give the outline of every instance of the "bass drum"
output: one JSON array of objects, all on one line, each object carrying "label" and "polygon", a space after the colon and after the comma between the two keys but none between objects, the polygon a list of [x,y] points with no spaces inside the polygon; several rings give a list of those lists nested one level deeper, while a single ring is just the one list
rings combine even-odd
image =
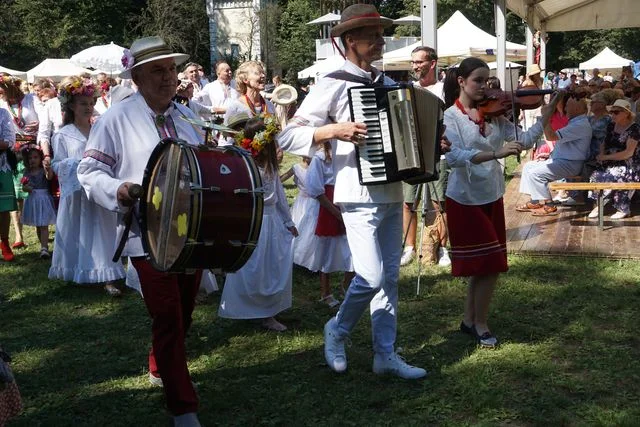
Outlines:
[{"label": "bass drum", "polygon": [[142,184],[144,195],[140,202],[140,222],[143,244],[153,267],[160,271],[177,272],[189,269],[214,269],[230,272],[240,269],[250,257],[257,243],[262,222],[263,200],[262,183],[258,170],[250,156],[243,151],[234,147],[224,147],[194,146],[180,140],[168,138],[161,141],[154,150],[146,167]]}]

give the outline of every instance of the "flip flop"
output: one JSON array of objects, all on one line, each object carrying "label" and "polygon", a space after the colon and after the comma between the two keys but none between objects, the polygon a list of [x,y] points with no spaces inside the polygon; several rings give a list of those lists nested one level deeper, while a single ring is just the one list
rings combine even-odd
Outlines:
[{"label": "flip flop", "polygon": [[557,207],[548,205],[543,205],[540,209],[532,211],[532,215],[535,216],[548,216],[557,215],[558,211]]},{"label": "flip flop", "polygon": [[520,206],[515,207],[516,211],[521,212],[528,212],[537,210],[543,208],[544,205],[538,203],[534,203],[530,201],[525,204]]}]

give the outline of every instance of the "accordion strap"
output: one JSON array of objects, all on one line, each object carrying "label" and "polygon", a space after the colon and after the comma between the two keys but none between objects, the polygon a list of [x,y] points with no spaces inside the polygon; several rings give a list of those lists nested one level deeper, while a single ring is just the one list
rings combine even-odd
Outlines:
[{"label": "accordion strap", "polygon": [[356,83],[358,83],[369,86],[382,86],[384,83],[384,76],[372,82],[372,81],[364,77],[353,74],[348,72],[344,70],[338,70],[325,75],[325,77]]}]

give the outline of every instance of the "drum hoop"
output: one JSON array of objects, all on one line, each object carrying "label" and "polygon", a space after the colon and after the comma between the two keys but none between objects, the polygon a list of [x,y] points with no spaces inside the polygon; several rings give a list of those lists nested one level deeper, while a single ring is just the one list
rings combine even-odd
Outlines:
[{"label": "drum hoop", "polygon": [[[202,217],[202,193],[189,190],[191,193],[190,202],[191,212],[191,216],[187,234],[187,243],[196,241],[199,234]],[[190,183],[196,186],[200,186],[202,182],[201,170],[197,158],[194,154],[195,148],[185,143],[180,146],[181,150],[186,158],[190,173]],[[184,270],[183,264],[188,261],[191,257],[195,247],[194,245],[185,244],[183,249],[173,265],[173,271]]]},{"label": "drum hoop", "polygon": [[142,183],[142,187],[147,193],[140,201],[139,208],[140,212],[139,223],[141,234],[142,242],[146,257],[154,269],[165,272],[170,270],[177,263],[175,262],[167,268],[161,266],[155,261],[151,255],[151,245],[148,238],[148,229],[146,221],[148,208],[147,199],[149,197],[148,190],[153,174],[159,158],[167,148],[174,144],[181,146],[189,144],[185,141],[177,138],[168,137],[160,140],[152,152],[145,167]]},{"label": "drum hoop", "polygon": [[[253,215],[247,242],[257,244],[259,237],[262,223],[264,203],[264,194],[255,191],[262,187],[262,181],[259,170],[251,157],[245,151],[235,148],[231,148],[241,156],[245,163],[253,178],[252,183],[253,187],[252,189],[253,207],[254,215]],[[228,270],[235,271],[245,264],[253,252],[255,248],[247,246],[244,246],[243,250],[234,263]]]}]

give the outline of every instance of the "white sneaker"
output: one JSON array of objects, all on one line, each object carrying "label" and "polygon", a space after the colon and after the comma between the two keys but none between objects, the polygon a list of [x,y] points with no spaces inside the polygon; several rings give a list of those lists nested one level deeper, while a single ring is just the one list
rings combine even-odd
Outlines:
[{"label": "white sneaker", "polygon": [[336,321],[334,316],[324,325],[324,353],[326,362],[332,370],[337,373],[341,373],[345,372],[347,368],[347,364],[344,338],[339,337],[335,328]]},{"label": "white sneaker", "polygon": [[403,266],[408,264],[413,260],[415,255],[414,248],[413,246],[406,246],[404,250],[400,261],[400,265]]},{"label": "white sneaker", "polygon": [[373,367],[373,372],[377,374],[392,374],[404,379],[417,379],[427,376],[427,370],[407,364],[404,359],[395,352],[387,355],[383,355],[378,353],[374,354]]},{"label": "white sneaker", "polygon": [[569,197],[564,200],[560,203],[564,206],[581,206],[585,205],[585,202],[581,200],[577,200],[571,197]]},{"label": "white sneaker", "polygon": [[621,211],[618,211],[612,215],[611,218],[613,220],[618,220],[623,219],[629,216],[629,214]]},{"label": "white sneaker", "polygon": [[597,206],[592,209],[592,211],[588,214],[588,218],[592,219],[597,218],[598,218],[599,214],[599,210],[598,206]]},{"label": "white sneaker", "polygon": [[439,259],[438,264],[441,267],[447,267],[451,265],[451,261],[447,248],[441,246],[438,250],[438,255]]},{"label": "white sneaker", "polygon": [[188,413],[176,416],[174,416],[174,427],[202,427],[195,412],[191,412],[193,413]]}]

